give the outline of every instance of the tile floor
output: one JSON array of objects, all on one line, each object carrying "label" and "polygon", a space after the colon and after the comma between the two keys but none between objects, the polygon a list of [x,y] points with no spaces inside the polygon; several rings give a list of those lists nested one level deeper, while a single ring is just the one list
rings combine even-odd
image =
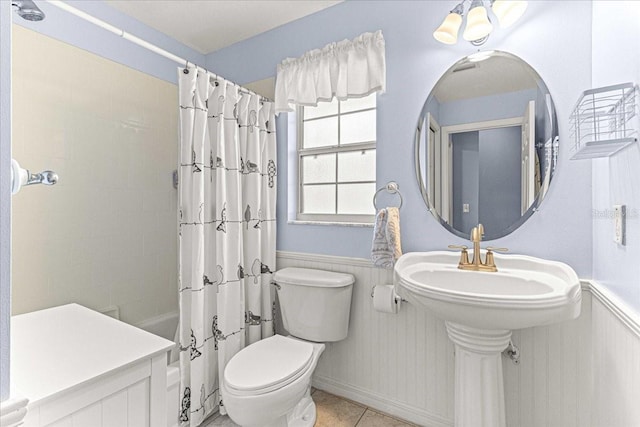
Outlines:
[{"label": "tile floor", "polygon": [[[314,427],[413,427],[415,425],[378,412],[365,406],[330,394],[320,390],[312,389],[312,395],[317,407],[317,420]],[[206,427],[238,427],[226,416],[221,416],[216,414],[208,423],[202,424]]]}]

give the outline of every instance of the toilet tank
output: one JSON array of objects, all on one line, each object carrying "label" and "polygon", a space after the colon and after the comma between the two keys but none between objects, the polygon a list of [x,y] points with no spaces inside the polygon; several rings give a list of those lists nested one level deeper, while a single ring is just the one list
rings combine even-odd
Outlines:
[{"label": "toilet tank", "polygon": [[331,342],[345,339],[348,331],[351,302],[352,289],[355,278],[350,274],[311,269],[289,267],[277,271],[274,275],[274,281],[278,286],[278,295],[284,328],[293,336],[306,340],[318,342]]}]

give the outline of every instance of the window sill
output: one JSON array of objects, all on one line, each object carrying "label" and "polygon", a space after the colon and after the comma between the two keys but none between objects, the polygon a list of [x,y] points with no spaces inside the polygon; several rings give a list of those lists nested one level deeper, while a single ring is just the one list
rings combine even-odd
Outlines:
[{"label": "window sill", "polygon": [[373,228],[375,223],[350,222],[339,222],[321,221],[299,220],[289,220],[287,223],[291,225],[311,225],[334,226],[352,227],[367,228]]}]

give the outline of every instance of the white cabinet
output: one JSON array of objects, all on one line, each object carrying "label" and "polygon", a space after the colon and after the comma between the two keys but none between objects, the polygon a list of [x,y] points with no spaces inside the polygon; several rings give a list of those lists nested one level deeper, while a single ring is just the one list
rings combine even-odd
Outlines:
[{"label": "white cabinet", "polygon": [[24,427],[145,427],[166,426],[166,352],[173,346],[172,342],[75,304],[63,306],[12,317],[12,381],[18,391],[30,400]]}]

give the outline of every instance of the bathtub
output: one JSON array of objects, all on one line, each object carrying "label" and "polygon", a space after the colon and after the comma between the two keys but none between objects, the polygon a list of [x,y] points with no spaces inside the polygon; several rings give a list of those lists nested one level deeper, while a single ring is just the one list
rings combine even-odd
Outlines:
[{"label": "bathtub", "polygon": [[[167,422],[168,427],[178,427],[179,400],[179,384],[180,380],[178,343],[175,347],[168,355],[167,380]],[[154,317],[138,324],[136,326],[146,331],[175,342],[175,338],[178,322],[179,313],[173,312]]]}]

